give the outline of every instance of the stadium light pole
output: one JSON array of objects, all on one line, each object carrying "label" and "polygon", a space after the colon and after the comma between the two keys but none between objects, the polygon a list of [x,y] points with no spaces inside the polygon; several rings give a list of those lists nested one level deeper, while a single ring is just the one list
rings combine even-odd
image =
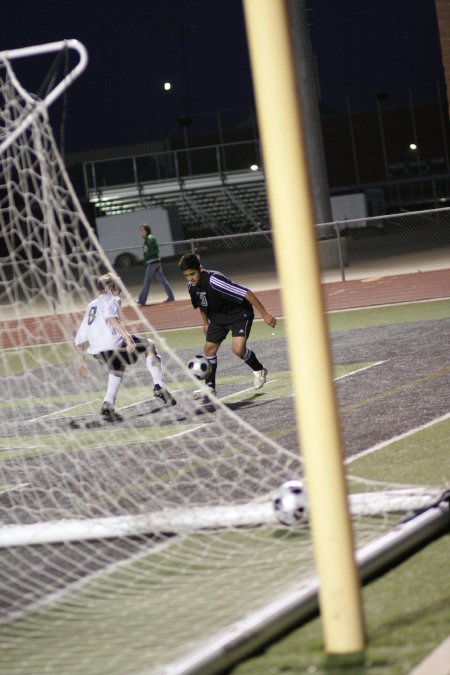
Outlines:
[{"label": "stadium light pole", "polygon": [[261,137],[270,210],[274,229],[275,250],[285,312],[290,364],[292,369],[299,440],[303,456],[309,502],[311,529],[316,563],[320,584],[319,596],[326,653],[353,656],[364,649],[364,636],[360,584],[353,548],[353,536],[349,513],[340,437],[340,430],[332,374],[331,352],[321,290],[319,261],[314,229],[313,208],[301,119],[301,104],[296,89],[296,80],[288,16],[287,0],[243,0],[244,12]]},{"label": "stadium light pole", "polygon": [[314,64],[314,58],[310,38],[305,0],[287,0],[287,5],[295,69],[298,85],[298,92],[301,103],[304,132],[305,148],[311,180],[312,195],[315,223],[329,223],[332,219],[331,205],[321,124],[319,101],[319,86]]},{"label": "stadium light pole", "polygon": [[389,179],[389,175],[387,155],[386,142],[386,138],[385,133],[382,113],[381,102],[386,100],[390,96],[385,92],[378,92],[375,96],[380,137],[383,159],[385,178],[387,180]]}]

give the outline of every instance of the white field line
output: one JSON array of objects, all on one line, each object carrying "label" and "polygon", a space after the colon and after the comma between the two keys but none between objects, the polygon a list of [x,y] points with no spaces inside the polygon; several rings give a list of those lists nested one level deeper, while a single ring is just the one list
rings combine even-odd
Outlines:
[{"label": "white field line", "polygon": [[0,495],[7,494],[13,491],[18,490],[24,489],[30,487],[31,487],[31,483],[26,482],[28,483],[20,483],[16,485],[4,488],[0,490]]},{"label": "white field line", "polygon": [[[77,404],[70,406],[67,408],[52,412],[53,413],[44,414],[34,418],[25,421],[22,423],[26,424],[37,421],[54,417],[58,418],[67,416],[67,412],[68,413],[77,409],[83,406],[92,404],[97,403],[100,399],[96,398],[96,399],[81,402]],[[116,408],[118,412],[132,408],[152,400],[156,399],[156,397],[152,397],[137,401],[130,404]],[[181,391],[180,389],[175,391]]]},{"label": "white field line", "polygon": [[379,361],[368,365],[357,369],[357,370],[346,373],[338,377],[334,378],[334,381],[338,381],[351,376],[356,375],[362,372],[377,366],[381,365],[386,362],[384,361]]},{"label": "white field line", "polygon": [[345,460],[345,464],[349,464],[356,460],[373,453],[390,445],[406,438],[442,422],[450,419],[450,411],[444,415],[434,419],[424,424],[413,428],[403,433],[381,442],[355,455],[353,455],[349,458]]},{"label": "white field line", "polygon": [[160,440],[171,440],[175,438],[178,438],[184,435],[196,432],[200,429],[208,425],[206,424],[208,423],[204,423],[190,429],[184,430],[171,435],[167,436]]},{"label": "white field line", "polygon": [[[349,464],[356,460],[386,447],[396,442],[450,418],[450,412],[443,416],[430,421],[423,425],[411,429],[404,433],[381,442],[346,459],[344,463]],[[379,361],[367,366],[335,378],[333,379],[337,381],[375,367],[384,363],[384,361]],[[203,423],[191,429],[178,432],[165,438],[169,440],[188,434],[196,432],[208,423]],[[225,400],[252,391],[254,387],[249,387],[220,398],[220,400]],[[122,407],[118,410],[124,410],[145,402],[151,399],[146,399]],[[54,415],[57,413],[52,413],[45,415],[34,419],[37,420]],[[71,410],[86,404],[86,402],[66,409]],[[278,381],[274,379],[268,381],[266,385]],[[92,403],[98,400],[94,398],[94,400],[87,403]],[[27,420],[29,422],[34,420]]]},{"label": "white field line", "polygon": [[[337,314],[347,312],[351,312],[362,311],[368,309],[378,309],[388,307],[397,307],[407,305],[420,304],[424,304],[438,302],[448,300],[448,298],[428,298],[430,299],[417,300],[405,301],[398,303],[385,303],[382,305],[372,305],[361,307],[354,307],[343,309],[330,310],[326,311],[326,314]],[[368,281],[372,281],[374,278],[370,277],[365,279]],[[378,278],[385,278],[385,274],[383,276]]]},{"label": "white field line", "polygon": [[[3,619],[0,619],[0,625],[7,624],[13,620],[18,619],[34,611],[38,611],[42,608],[46,608],[50,605],[64,600],[65,596],[69,595],[80,590],[99,579],[110,576],[124,567],[130,566],[149,555],[149,551],[146,547],[145,549],[134,554],[130,557],[109,563],[106,567],[98,569],[75,581],[71,582],[65,587],[59,589],[21,609],[14,611]],[[158,553],[162,550],[169,547],[174,542],[170,541],[159,542],[154,545],[155,552]]]},{"label": "white field line", "polygon": [[37,417],[27,420],[22,423],[27,424],[34,422],[55,417],[57,418],[62,416],[61,413],[65,413],[86,405],[97,402],[100,399],[96,399],[89,401],[84,401],[78,404],[69,407],[65,409],[46,414],[41,415]]},{"label": "white field line", "polygon": [[[347,377],[352,377],[353,375],[357,375],[365,370],[369,370],[370,368],[374,368],[377,366],[381,366],[386,361],[376,361],[376,362],[362,368],[358,368],[358,370],[353,370],[348,373],[344,373],[344,375],[339,375],[339,377],[334,377],[332,382],[337,382]],[[248,389],[243,389],[242,391],[238,391],[237,394],[241,394],[245,392],[249,391],[253,388],[251,387]],[[228,396],[224,396],[224,400],[233,396],[236,396],[236,394],[229,394]],[[266,384],[270,384],[272,382],[277,382],[277,380],[268,380]],[[288,398],[294,396],[294,392],[291,393]]]},{"label": "white field line", "polygon": [[[446,414],[417,427],[415,427],[403,433],[381,442],[348,458],[344,462],[344,464],[349,464],[363,457],[386,447],[394,443],[440,423],[450,418],[450,412]],[[338,381],[347,377],[355,375],[369,369],[383,364],[386,361],[379,361],[367,366],[335,378],[334,381]],[[250,391],[247,389],[237,393],[242,393],[245,391]],[[293,392],[290,396],[294,396]],[[275,379],[270,382],[276,381]],[[229,396],[234,396],[234,394]]]},{"label": "white field line", "polygon": [[[361,452],[345,460],[345,463],[350,463],[354,461],[358,458],[363,457],[403,438],[443,420],[450,416],[450,412],[449,414],[428,423],[422,427],[418,427],[396,437],[394,437]],[[379,361],[351,372],[347,373],[335,378],[334,381],[338,381],[382,364],[385,361]],[[195,432],[207,425],[204,423],[193,428],[179,432],[165,438],[171,439]],[[244,394],[253,390],[253,387],[249,387],[220,398],[220,400],[226,400]],[[28,423],[55,416],[61,416],[61,411],[47,414],[25,421]],[[118,411],[125,410],[144,403],[151,399],[144,399],[141,401],[134,402],[126,406],[119,407]],[[62,412],[67,412],[90,403],[95,403],[98,399],[71,406]],[[277,379],[268,380],[266,384],[275,383]],[[290,396],[294,396],[293,392]]]},{"label": "white field line", "polygon": [[[26,421],[26,424],[44,419],[48,419],[54,417],[58,418],[65,417],[67,413],[76,409],[82,406],[97,402],[100,399],[96,399],[89,401],[85,401],[65,409],[42,415]],[[193,428],[186,430],[167,436],[159,440],[170,440],[186,434],[196,432],[202,427],[206,426],[206,422],[198,425]],[[157,398],[153,397],[130,403],[117,409],[118,412],[132,408]],[[176,390],[172,393],[176,393],[183,390]]]},{"label": "white field line", "polygon": [[[153,400],[157,400],[161,401],[161,399],[159,399],[155,396],[150,396],[152,397],[147,398],[137,401],[135,401],[127,405],[121,406],[120,408],[116,408],[118,412],[129,409],[148,402]],[[186,389],[180,388],[178,389],[172,390],[171,388],[170,392],[173,394],[178,394],[178,393],[186,391]]]},{"label": "white field line", "polygon": [[[171,440],[182,436],[186,434],[196,432],[203,427],[207,425],[207,423],[203,423],[198,425],[193,428],[181,431],[171,435],[167,436],[159,440]],[[139,405],[147,402],[150,400],[156,400],[156,397],[152,397],[151,399],[142,399],[144,400],[134,402],[126,406],[123,406],[117,409],[119,412],[127,409],[129,409]],[[185,391],[178,389],[171,392],[175,394],[181,391]]]},{"label": "white field line", "polygon": [[[348,458],[344,462],[344,464],[350,464],[356,460],[366,456],[397,442],[415,434],[425,429],[433,426],[450,418],[450,412],[424,424],[413,428],[403,433],[381,442]],[[379,361],[368,366],[346,374],[334,379],[337,381],[349,376],[354,375],[376,366],[383,364],[385,361]]]},{"label": "white field line", "polygon": [[[258,391],[260,390],[255,390],[253,386],[247,388],[245,388],[227,395],[223,397],[220,397],[220,400],[227,400],[228,398],[232,398],[251,391]],[[271,379],[273,380],[269,380],[265,383],[268,384],[273,383],[277,381],[277,379]]]},{"label": "white field line", "polygon": [[117,412],[119,412],[133,408],[146,403],[152,400],[157,397],[151,397],[153,398],[148,398],[130,403],[130,404],[122,406],[116,409]]},{"label": "white field line", "polygon": [[[106,568],[94,572],[62,589],[61,589],[23,609],[15,612],[13,618],[17,618],[26,614],[31,610],[37,610],[55,602],[61,601],[64,597],[73,592],[81,589],[95,580],[110,575],[116,570],[128,565],[149,554],[146,550],[136,554],[130,559],[125,559],[111,564]],[[435,425],[450,418],[450,411],[449,413],[410,430],[409,431],[382,442],[362,452],[347,459],[344,463],[348,464],[359,458],[386,447],[395,442],[412,435],[417,432]],[[156,549],[159,550],[168,546],[170,542],[166,542],[157,546]],[[370,368],[379,365],[384,362],[378,362],[366,368],[361,369],[356,372]],[[354,371],[335,379],[341,379],[355,373]],[[249,388],[236,393],[243,393],[252,389]],[[232,394],[223,398],[225,399],[237,395]],[[194,430],[188,430],[180,434],[189,433]],[[11,617],[7,619],[10,621]]]}]

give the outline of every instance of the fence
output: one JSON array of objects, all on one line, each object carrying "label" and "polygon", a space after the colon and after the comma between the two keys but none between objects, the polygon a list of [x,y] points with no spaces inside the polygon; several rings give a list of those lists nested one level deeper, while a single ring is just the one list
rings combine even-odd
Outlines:
[{"label": "fence", "polygon": [[[346,280],[377,275],[389,275],[411,272],[450,268],[450,208],[334,222],[316,226],[317,239],[323,280]],[[272,232],[268,230],[222,236],[196,238],[170,242],[171,255],[165,257],[169,242],[159,242],[165,273],[178,297],[186,297],[185,283],[178,269],[178,258],[187,250],[199,252],[205,268],[218,270],[255,289],[279,287],[274,250]],[[4,312],[7,305],[23,298],[40,297],[42,283],[48,284],[48,293],[53,293],[51,284],[52,268],[57,262],[47,252],[29,248],[33,251],[33,259],[12,257],[0,248],[0,295],[0,303]],[[142,284],[145,270],[140,256],[142,251],[141,243],[129,249],[137,255],[133,263],[115,268],[126,286],[134,289]],[[84,250],[82,258],[74,249],[69,255],[71,270],[88,269],[95,273],[98,269],[97,252]],[[152,295],[163,292],[158,283],[152,290]],[[301,250],[298,255],[298,265],[302,264]]]},{"label": "fence", "polygon": [[[431,269],[440,269],[450,267],[450,208],[439,209],[327,223],[316,226],[320,262],[325,279],[330,277],[344,281],[351,278],[367,276],[373,268],[387,275]],[[176,255],[164,258],[165,242],[160,242],[160,250],[165,262],[164,267],[166,275],[171,283],[179,282],[179,271],[176,264],[181,253],[189,249],[198,252],[206,268],[220,270],[236,279],[247,277],[271,280],[273,284],[278,285],[271,230],[232,235],[208,237],[172,242],[175,246]],[[117,269],[124,282],[130,285],[139,285],[142,281],[145,269],[141,260],[134,265]],[[136,246],[135,253],[140,254],[142,246]],[[299,266],[301,263],[301,252],[299,252]]]}]

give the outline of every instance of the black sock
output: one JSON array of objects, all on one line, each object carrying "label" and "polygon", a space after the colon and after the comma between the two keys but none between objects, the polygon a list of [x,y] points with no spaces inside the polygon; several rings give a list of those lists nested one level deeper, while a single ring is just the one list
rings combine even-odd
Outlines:
[{"label": "black sock", "polygon": [[205,357],[211,365],[211,372],[205,379],[205,384],[215,389],[216,387],[216,379],[217,363],[218,361],[217,356],[209,357]]},{"label": "black sock", "polygon": [[248,349],[247,350],[243,360],[253,371],[258,371],[263,369],[263,366],[258,359],[252,350]]}]

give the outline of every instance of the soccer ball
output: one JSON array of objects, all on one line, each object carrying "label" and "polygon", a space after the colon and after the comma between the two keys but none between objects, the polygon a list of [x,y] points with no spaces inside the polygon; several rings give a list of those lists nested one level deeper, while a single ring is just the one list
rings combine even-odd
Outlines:
[{"label": "soccer ball", "polygon": [[202,355],[196,355],[188,361],[187,366],[191,373],[198,379],[203,380],[210,374],[212,369],[211,365],[207,359]]},{"label": "soccer ball", "polygon": [[291,526],[298,523],[307,521],[307,502],[305,489],[303,483],[297,480],[289,480],[281,485],[273,494],[273,507],[277,521],[284,525]]}]

